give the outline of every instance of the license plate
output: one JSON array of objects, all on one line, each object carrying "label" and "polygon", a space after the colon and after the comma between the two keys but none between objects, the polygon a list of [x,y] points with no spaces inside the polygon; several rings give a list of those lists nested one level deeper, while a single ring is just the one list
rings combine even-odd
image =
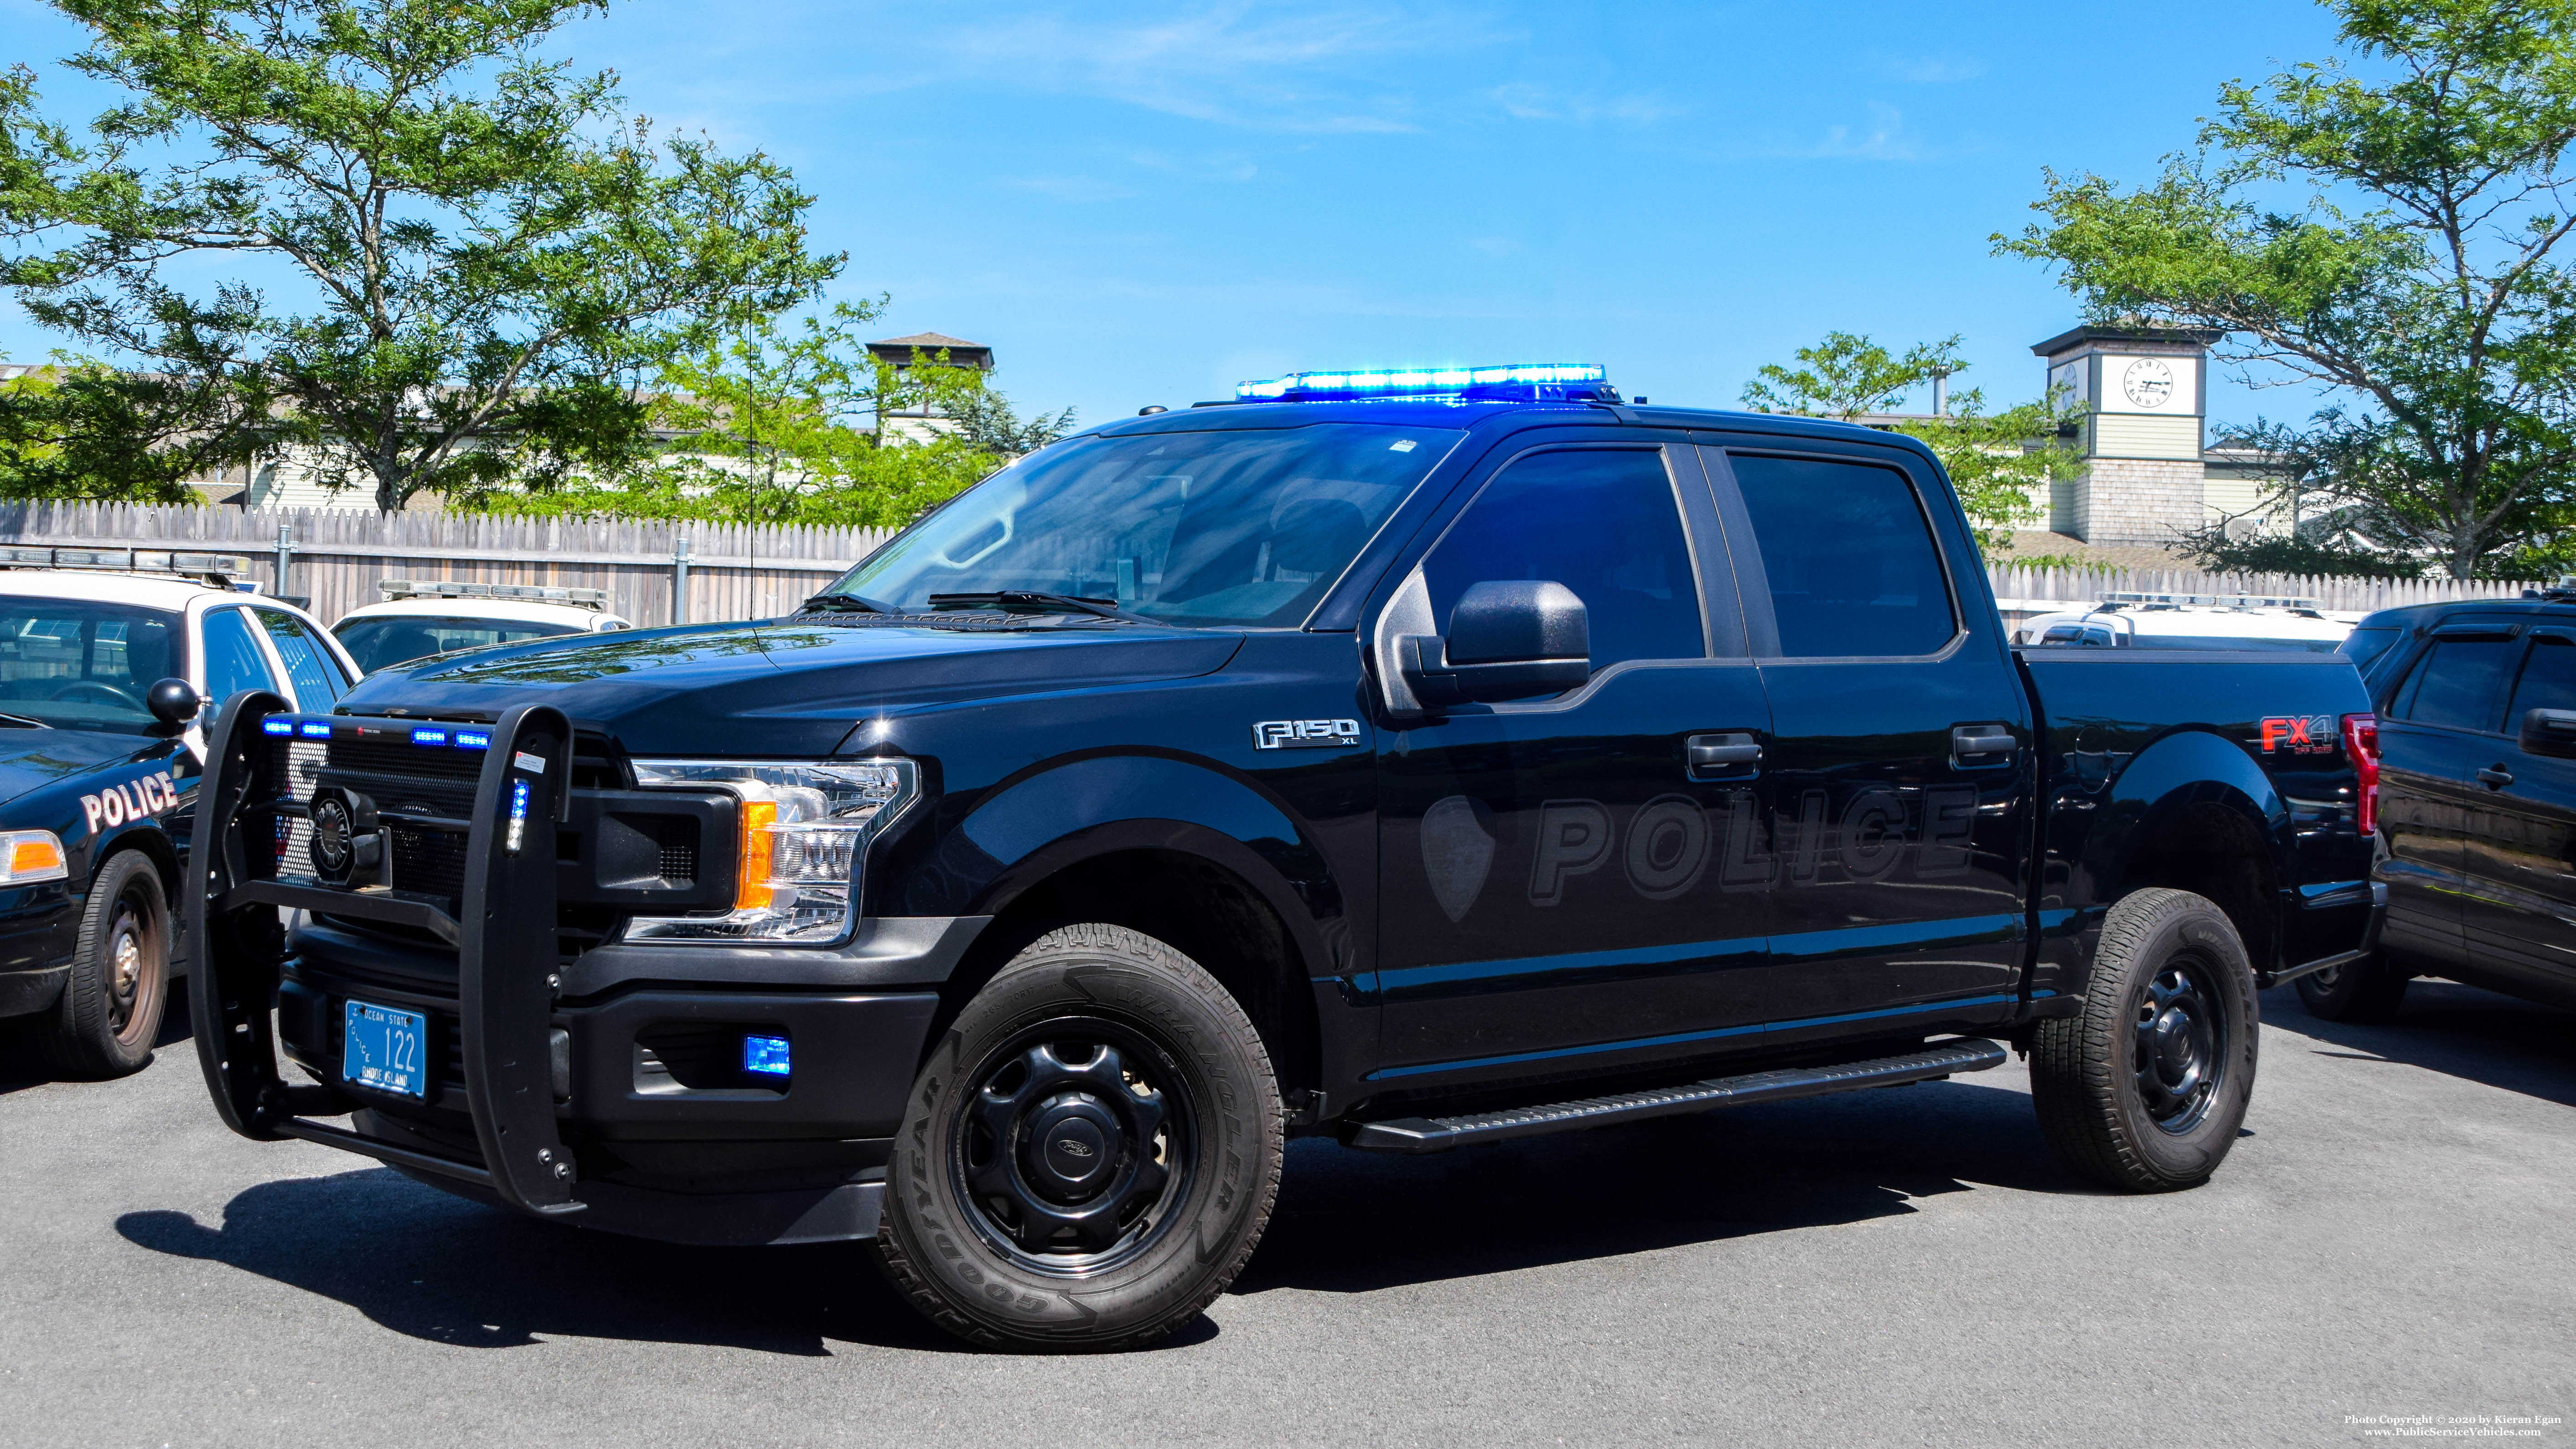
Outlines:
[{"label": "license plate", "polygon": [[426,1032],[425,1015],[366,1003],[352,999],[345,1002],[343,1076],[348,1082],[383,1092],[426,1099],[424,1063]]}]

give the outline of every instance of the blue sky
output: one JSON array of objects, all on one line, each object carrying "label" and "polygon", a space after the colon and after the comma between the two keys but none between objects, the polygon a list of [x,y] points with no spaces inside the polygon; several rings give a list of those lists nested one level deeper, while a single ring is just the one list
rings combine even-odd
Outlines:
[{"label": "blue sky", "polygon": [[[1898,344],[1964,333],[1973,384],[2001,403],[2037,395],[2043,375],[2027,346],[2074,323],[2073,301],[2037,266],[1989,256],[1988,233],[2022,226],[2045,164],[2136,182],[2191,138],[2222,82],[2331,52],[2329,15],[2305,3],[2021,4],[1303,4],[1099,5],[627,2],[560,32],[550,50],[585,68],[615,68],[636,111],[786,160],[813,194],[816,242],[851,254],[840,295],[893,294],[881,336],[933,329],[995,346],[1001,387],[1026,409],[1076,406],[1085,422],[1229,394],[1233,381],[1307,366],[1600,360],[1623,390],[1667,403],[1732,406],[1752,370],[1837,327]],[[57,112],[99,103],[55,63],[79,45],[75,27],[29,0],[0,0],[0,54],[34,63]],[[2220,420],[2306,415],[2307,396],[2217,385],[2211,409]],[[0,320],[0,356],[33,361],[55,343],[14,310]]]}]

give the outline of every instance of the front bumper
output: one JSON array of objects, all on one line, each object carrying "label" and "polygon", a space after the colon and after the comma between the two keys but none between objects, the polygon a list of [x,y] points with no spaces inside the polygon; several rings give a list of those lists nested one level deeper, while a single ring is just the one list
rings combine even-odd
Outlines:
[{"label": "front bumper", "polygon": [[56,1004],[68,980],[71,967],[67,965],[0,972],[0,1019],[43,1012]]},{"label": "front bumper", "polygon": [[[816,1241],[873,1235],[886,1157],[947,976],[983,921],[875,919],[842,949],[602,944],[567,955],[557,942],[557,889],[580,889],[559,867],[555,826],[569,815],[560,782],[569,726],[547,706],[521,706],[498,722],[467,821],[462,891],[448,901],[383,889],[348,890],[275,873],[277,821],[298,811],[256,723],[284,703],[255,696],[225,709],[204,787],[190,901],[200,1055],[220,1112],[244,1136],[312,1140],[375,1157],[426,1183],[541,1216],[671,1241],[724,1244]],[[344,1005],[352,998],[425,1016],[425,1097],[396,1097],[342,1079]],[[784,1079],[742,1071],[744,1037],[786,1037],[794,1071]],[[525,786],[520,850],[509,851],[502,825]],[[278,914],[289,906],[316,916],[287,937]],[[289,1086],[278,1071],[278,1047],[311,1083]]]}]

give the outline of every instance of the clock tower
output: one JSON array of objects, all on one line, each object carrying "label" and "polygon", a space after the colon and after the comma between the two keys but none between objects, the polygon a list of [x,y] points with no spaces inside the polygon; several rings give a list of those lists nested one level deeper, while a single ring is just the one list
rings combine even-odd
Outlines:
[{"label": "clock tower", "polygon": [[2086,325],[2036,345],[2031,349],[2047,363],[2049,388],[2068,397],[2079,411],[2084,474],[2053,482],[2048,527],[2095,544],[2172,547],[2184,532],[2202,527],[2206,519],[2204,443],[2208,349],[2222,334],[2208,330]]}]

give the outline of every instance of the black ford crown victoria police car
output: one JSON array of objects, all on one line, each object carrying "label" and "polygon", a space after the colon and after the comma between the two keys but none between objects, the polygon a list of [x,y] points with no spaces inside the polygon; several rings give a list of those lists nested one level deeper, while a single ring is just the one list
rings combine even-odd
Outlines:
[{"label": "black ford crown victoria police car", "polygon": [[1626,405],[1588,368],[1296,377],[1241,403],[1128,419],[1036,452],[929,515],[789,618],[505,647],[375,674],[329,715],[242,695],[213,743],[196,877],[198,1048],[218,1110],[245,1136],[333,1143],[445,1188],[557,1220],[680,1241],[874,1240],[892,1278],[940,1324],[987,1344],[1103,1347],[1151,1340],[1210,1304],[1261,1238],[1289,1133],[1399,1154],[1977,1070],[2025,1047],[2046,1136],[2079,1171],[2131,1191],[2194,1186],[2228,1153],[2254,1084],[2257,987],[2355,959],[2375,930],[2368,706],[2351,664],[2333,656],[2010,649],[1948,481],[1919,444],[1835,423]]},{"label": "black ford crown victoria police car", "polygon": [[85,1078],[122,1075],[146,1064],[168,1000],[177,895],[190,840],[190,818],[203,745],[195,720],[201,703],[249,688],[284,692],[311,708],[327,710],[356,676],[343,655],[311,616],[275,600],[250,598],[223,585],[249,563],[229,556],[128,550],[0,547],[0,1031],[0,1057],[24,1053],[37,1070]]}]

